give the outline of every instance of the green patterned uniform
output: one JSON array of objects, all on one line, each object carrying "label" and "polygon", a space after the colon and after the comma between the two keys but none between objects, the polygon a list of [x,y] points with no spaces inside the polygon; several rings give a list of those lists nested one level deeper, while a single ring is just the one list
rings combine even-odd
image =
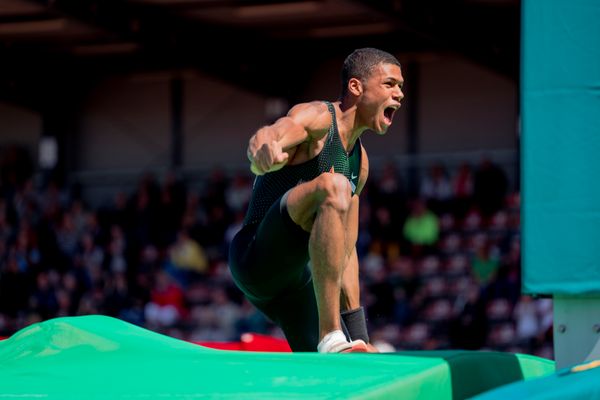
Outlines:
[{"label": "green patterned uniform", "polygon": [[338,132],[334,106],[327,102],[332,121],[323,149],[316,157],[299,165],[286,165],[282,169],[257,177],[254,184],[253,193],[243,227],[235,236],[229,249],[229,264],[233,279],[250,302],[281,327],[293,351],[316,351],[318,342],[318,314],[309,264],[308,244],[310,235],[291,220],[285,204],[281,204],[281,199],[286,192],[300,183],[310,181],[333,168],[336,173],[341,173],[349,179],[354,194],[357,186],[361,159],[361,146],[359,140],[349,154],[345,151]]},{"label": "green patterned uniform", "polygon": [[335,173],[341,173],[349,179],[354,194],[356,190],[360,168],[361,148],[359,139],[349,154],[347,154],[338,133],[334,107],[331,103],[326,102],[333,121],[330,127],[324,148],[316,157],[301,164],[293,165],[288,165],[277,171],[256,177],[253,189],[253,193],[245,220],[244,225],[260,222],[272,204],[290,189],[302,182],[310,181],[325,172],[329,172],[333,165]]}]

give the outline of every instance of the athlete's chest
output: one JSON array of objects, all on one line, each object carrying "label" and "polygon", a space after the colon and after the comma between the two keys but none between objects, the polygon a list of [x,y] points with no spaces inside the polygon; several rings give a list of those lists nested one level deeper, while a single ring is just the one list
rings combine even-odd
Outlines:
[{"label": "athlete's chest", "polygon": [[346,151],[342,142],[337,134],[333,133],[325,138],[308,143],[304,143],[296,148],[294,153],[288,165],[299,165],[309,163],[315,166],[317,173],[330,172],[331,171],[342,174],[347,177],[350,182],[353,194],[356,190],[358,185],[361,168],[362,158],[362,147],[359,140],[356,142],[350,151]]},{"label": "athlete's chest", "polygon": [[321,153],[325,146],[327,138],[327,136],[317,140],[312,140],[301,144],[296,147],[293,152],[289,152],[289,160],[288,165],[292,165],[301,164],[306,162],[316,157]]}]

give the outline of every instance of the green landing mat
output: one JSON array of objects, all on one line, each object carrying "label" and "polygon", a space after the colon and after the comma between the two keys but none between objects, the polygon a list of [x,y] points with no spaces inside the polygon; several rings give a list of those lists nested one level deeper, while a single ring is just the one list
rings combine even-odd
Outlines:
[{"label": "green landing mat", "polygon": [[539,378],[526,381],[519,381],[487,392],[475,398],[478,400],[494,400],[517,399],[540,400],[561,400],[565,399],[574,400],[600,400],[600,360],[595,360],[560,370],[553,374]]},{"label": "green landing mat", "polygon": [[[512,381],[546,375],[554,371],[554,363],[548,360],[516,354],[518,370],[505,371],[495,359],[493,352],[452,352],[448,358],[472,358],[471,362],[453,370],[452,363],[444,359],[449,354],[430,352],[420,357],[419,352],[407,354],[340,354],[243,352],[211,349],[155,333],[117,319],[103,316],[84,316],[53,319],[24,328],[0,344],[0,398],[99,399],[193,399],[201,398],[236,399],[452,399],[468,397]],[[469,391],[469,380],[489,380],[487,385],[476,385]],[[486,368],[496,377],[490,379],[480,372]],[[464,388],[457,391],[453,384]],[[505,378],[496,379],[499,373]]]}]

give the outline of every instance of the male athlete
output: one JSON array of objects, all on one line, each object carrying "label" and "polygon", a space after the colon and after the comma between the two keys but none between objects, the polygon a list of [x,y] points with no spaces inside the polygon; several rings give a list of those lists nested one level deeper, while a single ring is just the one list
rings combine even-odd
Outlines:
[{"label": "male athlete", "polygon": [[374,350],[369,342],[364,313],[359,297],[358,259],[356,249],[358,230],[359,195],[366,182],[369,168],[367,155],[359,139],[364,132],[370,130],[380,135],[385,134],[404,96],[402,92],[403,79],[400,64],[394,56],[378,49],[366,48],[355,50],[343,63],[341,100],[335,102],[317,101],[299,104],[271,125],[260,128],[250,139],[247,151],[251,170],[257,175],[244,225],[230,246],[230,268],[236,283],[252,303],[281,327],[293,351],[346,352],[362,352]]}]

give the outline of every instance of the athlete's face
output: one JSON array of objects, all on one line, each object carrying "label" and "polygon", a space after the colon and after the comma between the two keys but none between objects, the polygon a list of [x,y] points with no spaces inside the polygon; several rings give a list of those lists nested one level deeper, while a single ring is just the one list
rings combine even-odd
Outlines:
[{"label": "athlete's face", "polygon": [[402,90],[404,81],[400,67],[394,64],[382,64],[373,67],[370,75],[363,85],[363,91],[360,102],[361,118],[366,125],[378,134],[383,135],[392,124],[393,117],[396,111],[401,105],[401,101],[404,97]]}]

